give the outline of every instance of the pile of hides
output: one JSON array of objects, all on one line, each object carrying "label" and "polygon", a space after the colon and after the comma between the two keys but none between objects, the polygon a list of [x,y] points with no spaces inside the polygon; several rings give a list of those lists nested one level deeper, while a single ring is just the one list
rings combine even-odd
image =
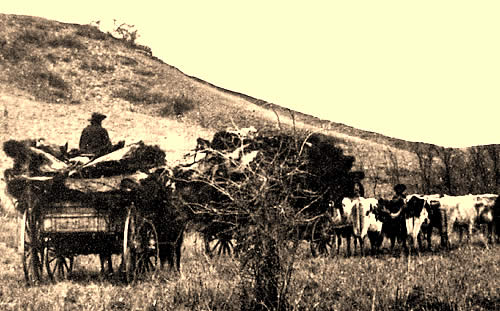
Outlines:
[{"label": "pile of hides", "polygon": [[145,145],[142,141],[137,143],[131,144],[108,154],[104,155],[76,168],[69,172],[69,177],[76,178],[96,178],[114,176],[133,173],[139,170],[145,171],[152,168],[165,165],[165,152],[156,146]]},{"label": "pile of hides", "polygon": [[[57,153],[58,148],[46,148],[47,144],[40,145],[37,140],[25,140],[21,141],[9,140],[3,144],[3,151],[15,161],[12,168],[5,170],[4,174],[7,185],[7,192],[13,197],[22,201],[26,193],[27,186],[30,185],[30,192],[38,200],[50,202],[65,201],[76,201],[85,202],[94,206],[111,206],[116,203],[128,199],[127,195],[130,191],[123,191],[123,181],[138,180],[144,177],[145,173],[153,168],[165,165],[165,153],[157,146],[146,145],[142,141],[134,143],[98,158],[81,162],[76,162],[72,159],[65,156],[64,152]],[[22,204],[18,204],[20,210],[26,207]]]},{"label": "pile of hides", "polygon": [[34,140],[24,140],[20,141],[12,140],[8,140],[3,145],[3,149],[6,155],[14,159],[14,163],[13,168],[5,172],[14,175],[28,174],[31,176],[53,176],[68,168],[68,164],[58,158],[52,153],[37,147],[37,142]]}]

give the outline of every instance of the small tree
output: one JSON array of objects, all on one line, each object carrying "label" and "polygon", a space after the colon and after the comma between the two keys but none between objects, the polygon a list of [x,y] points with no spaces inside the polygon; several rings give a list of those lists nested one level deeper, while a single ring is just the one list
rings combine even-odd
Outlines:
[{"label": "small tree", "polygon": [[392,186],[393,185],[400,184],[401,182],[401,173],[400,168],[399,161],[395,153],[390,149],[386,149],[386,151],[384,155],[386,160],[387,166],[387,174],[390,178]]},{"label": "small tree", "polygon": [[[293,270],[293,264],[299,240],[311,235],[311,227],[321,231],[321,226],[316,226],[319,219],[325,219],[329,200],[351,195],[361,174],[350,171],[355,158],[343,154],[342,150],[335,146],[332,138],[317,134],[294,136],[281,134],[275,135],[261,135],[251,138],[244,137],[226,132],[218,132],[210,143],[205,141],[203,160],[195,164],[188,170],[179,168],[175,175],[177,193],[180,200],[192,210],[194,221],[202,224],[217,221],[232,225],[237,242],[236,251],[239,255],[240,266],[242,277],[242,308],[252,310],[288,310],[288,286]],[[253,157],[251,161],[247,161],[249,156]]]},{"label": "small tree", "polygon": [[490,172],[491,170],[488,159],[489,160],[484,147],[480,146],[475,146],[468,149],[470,165],[470,169],[472,170],[472,175],[475,186],[473,190],[474,193],[486,193],[494,191],[492,184],[492,175]]},{"label": "small tree", "polygon": [[494,181],[493,192],[498,193],[500,192],[500,145],[486,145],[485,148],[491,160],[492,164],[493,176],[494,176],[493,181]]},{"label": "small tree", "polygon": [[434,185],[432,180],[433,166],[433,161],[436,154],[436,146],[431,144],[416,143],[413,147],[413,150],[417,157],[420,169],[419,173],[421,180],[421,185],[419,190],[423,193],[431,193],[434,189]]},{"label": "small tree", "polygon": [[442,148],[436,148],[437,152],[437,155],[441,160],[443,164],[442,176],[444,183],[444,188],[446,189],[446,193],[452,195],[456,193],[455,185],[453,183],[453,176],[452,178],[454,164],[456,155],[454,149],[441,147]]}]

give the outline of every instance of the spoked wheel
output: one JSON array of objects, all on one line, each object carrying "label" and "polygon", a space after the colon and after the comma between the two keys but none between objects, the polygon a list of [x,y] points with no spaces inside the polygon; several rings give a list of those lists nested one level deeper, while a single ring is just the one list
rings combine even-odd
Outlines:
[{"label": "spoked wheel", "polygon": [[207,254],[211,257],[213,257],[215,253],[219,256],[224,255],[231,255],[234,246],[231,240],[231,236],[221,236],[219,237],[205,237],[205,250]]},{"label": "spoked wheel", "polygon": [[159,266],[159,246],[158,235],[154,225],[151,221],[138,214],[135,207],[131,207],[126,218],[124,229],[123,261],[124,265],[126,282],[134,282],[140,276],[146,273],[155,271]]},{"label": "spoked wheel", "polygon": [[333,246],[331,236],[326,232],[324,224],[318,221],[313,225],[312,229],[310,246],[312,255],[313,257],[317,257],[319,255],[325,256],[329,254]]},{"label": "spoked wheel", "polygon": [[45,254],[44,258],[47,272],[49,277],[53,281],[60,281],[65,280],[70,278],[72,273],[73,268],[74,256],[65,256],[57,253],[52,246],[48,245],[45,249]]},{"label": "spoked wheel", "polygon": [[39,227],[38,223],[35,219],[36,217],[31,213],[32,209],[26,208],[23,214],[20,233],[20,244],[24,275],[27,285],[33,285],[39,283],[42,278],[43,256],[43,241],[40,240]]}]

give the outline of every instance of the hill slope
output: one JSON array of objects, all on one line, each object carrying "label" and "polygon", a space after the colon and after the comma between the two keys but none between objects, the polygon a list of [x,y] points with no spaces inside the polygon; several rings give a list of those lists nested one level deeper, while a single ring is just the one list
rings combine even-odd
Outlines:
[{"label": "hill slope", "polygon": [[[0,14],[0,82],[0,144],[9,139],[20,139],[44,137],[47,141],[59,144],[69,143],[70,148],[76,148],[81,130],[87,125],[90,114],[96,110],[109,116],[103,124],[108,130],[112,141],[125,140],[128,144],[139,140],[158,145],[167,152],[167,161],[172,164],[182,160],[183,155],[195,146],[197,137],[210,138],[215,131],[232,127],[243,127],[254,126],[260,130],[300,130],[320,132],[337,137],[340,145],[357,159],[356,166],[367,171],[367,195],[386,195],[390,193],[394,180],[387,174],[392,162],[396,163],[402,170],[400,181],[408,183],[410,192],[416,182],[417,160],[411,151],[415,144],[374,133],[364,131],[297,112],[242,94],[218,87],[197,78],[188,76],[154,56],[149,48],[115,38],[89,25],[67,24],[35,17]],[[3,178],[3,170],[12,164],[0,150],[0,173]]]}]

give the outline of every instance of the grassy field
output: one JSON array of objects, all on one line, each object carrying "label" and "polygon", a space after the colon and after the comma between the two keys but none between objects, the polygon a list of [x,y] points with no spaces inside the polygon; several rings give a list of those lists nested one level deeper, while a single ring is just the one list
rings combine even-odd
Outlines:
[{"label": "grassy field", "polygon": [[[498,310],[500,306],[500,244],[486,248],[477,235],[470,245],[461,245],[449,251],[427,252],[417,256],[393,255],[385,251],[382,255],[365,257],[355,256],[347,258],[342,255],[315,258],[311,257],[306,244],[302,245],[294,265],[294,271],[289,288],[289,302],[291,310]],[[99,264],[95,255],[77,257],[72,280],[57,283],[43,282],[39,286],[25,287],[20,254],[16,250],[17,233],[16,218],[3,216],[0,220],[3,229],[0,238],[0,250],[3,255],[0,261],[0,309],[5,310],[237,310],[241,308],[240,296],[241,292],[238,260],[227,256],[210,258],[203,253],[199,237],[190,233],[184,244],[181,272],[176,274],[167,268],[132,285],[123,284],[117,275],[104,278],[99,275]],[[454,235],[452,242],[456,245],[458,241]],[[115,258],[115,266],[120,259]]]},{"label": "grassy field", "polygon": [[[104,122],[113,142],[124,140],[128,143],[139,141],[160,146],[167,154],[167,162],[173,165],[183,160],[183,155],[195,147],[197,137],[210,139],[215,131],[231,127],[254,126],[260,130],[295,129],[328,134],[338,138],[338,143],[346,152],[356,157],[355,168],[366,170],[366,196],[389,196],[393,182],[387,172],[393,155],[404,172],[401,181],[409,186],[408,193],[415,191],[417,162],[409,147],[410,143],[298,113],[240,94],[219,88],[192,77],[156,58],[145,49],[113,38],[87,25],[66,24],[34,17],[0,14],[0,98],[0,144],[9,139],[30,139],[43,137],[49,142],[76,148],[81,130],[87,125],[90,114],[96,110],[109,116]],[[288,297],[291,310],[500,310],[500,244],[487,249],[476,235],[472,244],[457,247],[452,250],[407,257],[385,254],[375,257],[341,257],[311,258],[307,244],[302,245],[295,264]],[[18,232],[14,210],[4,192],[3,171],[13,164],[0,149],[0,203],[6,216],[0,216],[0,253],[0,310],[238,310],[242,307],[240,297],[242,292],[238,261],[232,257],[208,258],[202,251],[199,238],[191,234],[185,241],[181,273],[175,273],[166,269],[136,284],[124,285],[117,276],[101,278],[97,256],[83,256],[77,258],[73,280],[53,284],[46,282],[31,288],[25,287],[20,255],[17,251]]]}]

